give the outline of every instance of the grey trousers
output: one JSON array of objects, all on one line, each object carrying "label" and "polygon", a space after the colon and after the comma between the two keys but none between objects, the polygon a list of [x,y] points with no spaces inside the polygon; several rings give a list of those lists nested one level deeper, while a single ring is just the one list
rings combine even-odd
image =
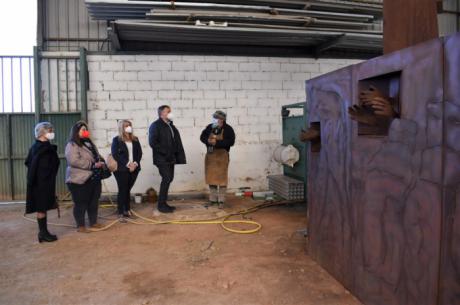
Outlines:
[{"label": "grey trousers", "polygon": [[210,193],[209,200],[212,202],[218,202],[223,203],[225,202],[226,186],[209,185],[210,189]]}]

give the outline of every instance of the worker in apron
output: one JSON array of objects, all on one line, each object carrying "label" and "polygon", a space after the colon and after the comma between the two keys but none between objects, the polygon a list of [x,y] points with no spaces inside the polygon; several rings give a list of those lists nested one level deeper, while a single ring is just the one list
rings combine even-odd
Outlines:
[{"label": "worker in apron", "polygon": [[228,175],[229,155],[230,147],[234,145],[235,141],[235,134],[233,128],[226,123],[226,113],[219,110],[212,115],[212,123],[208,125],[203,131],[201,135],[200,140],[206,145],[207,151],[205,158],[205,179],[210,188],[209,204],[213,206],[217,204],[219,208],[223,208],[225,201],[225,195],[228,183]]}]

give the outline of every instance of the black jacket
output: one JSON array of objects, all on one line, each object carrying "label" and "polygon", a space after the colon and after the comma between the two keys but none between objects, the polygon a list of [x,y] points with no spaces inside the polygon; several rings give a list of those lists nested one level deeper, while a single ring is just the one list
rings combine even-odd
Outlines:
[{"label": "black jacket", "polygon": [[[235,141],[235,134],[233,128],[229,125],[225,123],[222,127],[224,131],[223,134],[223,140],[220,140],[216,141],[216,146],[215,144],[214,148],[222,148],[228,150],[226,151],[230,151],[230,147],[234,145]],[[204,143],[207,147],[211,146],[208,142],[209,137],[212,131],[212,124],[209,124],[202,132],[200,138],[201,142]]]},{"label": "black jacket", "polygon": [[[151,124],[149,130],[149,144],[152,149],[153,155],[153,164],[186,164],[186,158],[184,150],[179,132],[171,121],[170,126],[160,118]],[[174,137],[172,136],[171,127],[174,134]]]},{"label": "black jacket", "polygon": [[37,140],[30,148],[25,164],[28,168],[27,175],[26,213],[43,212],[57,207],[56,194],[56,178],[60,163],[57,152],[57,146],[53,145],[49,142],[42,142]]},{"label": "black jacket", "polygon": [[[111,153],[113,157],[118,163],[118,167],[117,171],[126,171],[130,170],[126,167],[129,161],[129,155],[128,148],[125,142],[121,140],[118,136],[113,138],[111,148]],[[137,139],[132,141],[133,149],[133,161],[137,162],[139,166],[136,169],[136,171],[140,171],[141,169],[142,150],[140,143]]]}]

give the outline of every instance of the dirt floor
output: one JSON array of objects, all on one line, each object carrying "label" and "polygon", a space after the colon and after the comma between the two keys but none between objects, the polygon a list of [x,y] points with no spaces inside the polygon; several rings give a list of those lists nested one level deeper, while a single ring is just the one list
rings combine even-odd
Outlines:
[{"label": "dirt floor", "polygon": [[[211,305],[272,305],[298,305],[302,304],[321,305],[360,305],[355,298],[307,256],[305,249],[306,239],[297,231],[306,228],[306,211],[302,205],[273,207],[259,211],[248,216],[264,225],[262,230],[255,234],[243,235],[226,232],[218,225],[153,225],[117,224],[106,231],[87,234],[76,232],[73,228],[50,226],[50,231],[58,235],[59,242],[39,244],[36,239],[37,225],[22,218],[23,206],[0,206],[0,245],[0,304],[112,304]],[[175,217],[189,218],[218,215],[223,212],[216,209],[204,209],[197,200],[174,202],[179,208]],[[228,211],[251,206],[259,203],[250,199],[230,198]],[[63,208],[61,220],[57,218],[55,211],[50,212],[49,221],[62,223],[73,224],[70,208]],[[135,204],[135,209],[145,216],[152,217],[152,206]],[[100,215],[109,215],[112,209],[101,209]]]}]

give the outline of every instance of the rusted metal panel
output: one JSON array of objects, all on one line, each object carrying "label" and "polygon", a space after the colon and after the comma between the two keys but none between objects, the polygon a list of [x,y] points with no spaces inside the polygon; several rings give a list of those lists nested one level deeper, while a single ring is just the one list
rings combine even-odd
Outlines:
[{"label": "rusted metal panel", "polygon": [[[448,39],[444,47],[444,39],[436,39],[307,81],[307,92],[309,104],[309,122],[321,125],[321,150],[316,153],[310,152],[308,177],[309,227],[309,254],[367,305],[451,305],[460,303],[460,205],[460,130],[459,126],[460,116],[460,35]],[[359,103],[359,95],[364,80],[384,79],[385,75],[399,75],[398,94],[400,105],[399,117],[393,119],[385,136],[359,135],[358,124],[350,119],[346,111],[348,106]]]},{"label": "rusted metal panel", "polygon": [[437,8],[437,4],[435,0],[385,0],[383,8],[384,14],[384,54],[403,49],[428,40],[433,39],[438,37]]},{"label": "rusted metal panel", "polygon": [[460,82],[460,33],[455,36],[445,38],[445,72],[444,76],[445,80],[444,131],[445,142],[444,151],[444,190],[443,213],[442,259],[441,266],[441,294],[441,305],[451,305],[460,304]]},{"label": "rusted metal panel", "polygon": [[355,294],[366,304],[423,305],[436,304],[437,294],[441,223],[442,179],[442,115],[443,85],[442,81],[443,61],[443,46],[441,40],[437,39],[424,44],[374,59],[356,66],[354,82],[354,103],[358,104],[358,87],[360,80],[393,73],[400,71],[400,117],[393,120],[388,131],[388,136],[371,138],[354,133],[352,137],[353,175],[353,197],[356,229],[353,240],[354,258],[353,256]]},{"label": "rusted metal panel", "polygon": [[349,67],[307,82],[307,92],[309,104],[309,113],[313,114],[309,117],[309,126],[319,125],[321,132],[321,147],[318,151],[310,150],[307,158],[309,166],[308,179],[308,199],[310,218],[309,217],[310,254],[330,273],[334,276],[349,289],[352,289],[353,275],[351,267],[352,251],[350,241],[352,237],[352,226],[351,189],[350,183],[351,154],[350,139],[352,132],[352,124],[347,118],[347,108],[351,106],[352,90],[352,68]]}]

